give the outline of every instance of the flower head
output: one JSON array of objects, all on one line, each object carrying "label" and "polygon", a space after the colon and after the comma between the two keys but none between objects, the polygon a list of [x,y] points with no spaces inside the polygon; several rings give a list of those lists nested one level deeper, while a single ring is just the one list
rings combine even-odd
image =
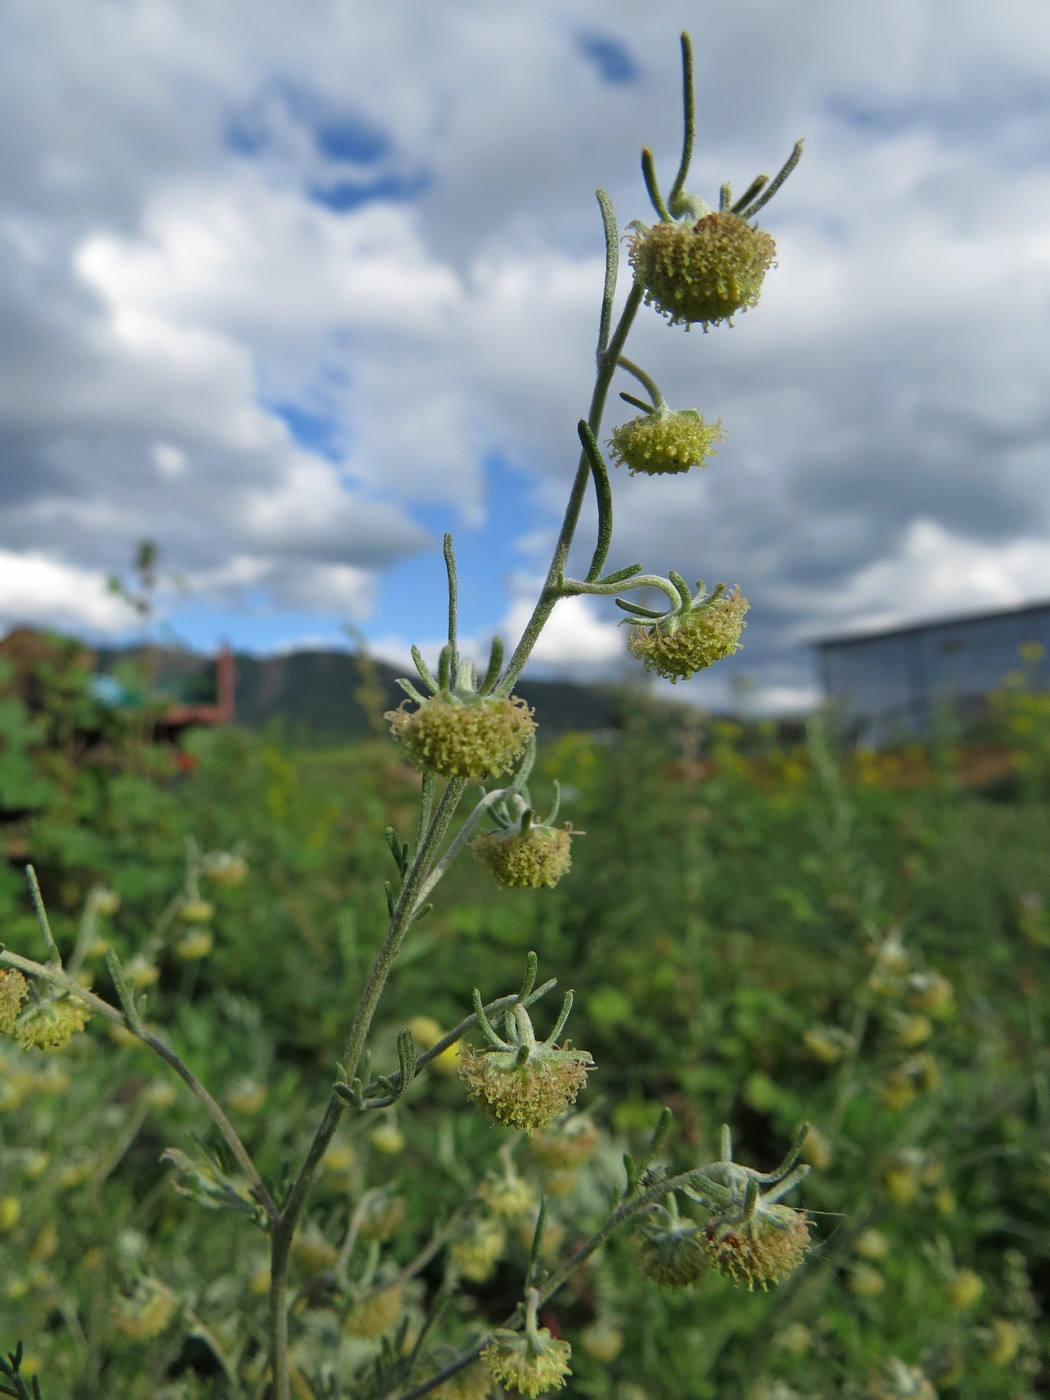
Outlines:
[{"label": "flower head", "polygon": [[709,425],[696,410],[671,411],[665,408],[658,408],[614,429],[609,444],[614,458],[632,472],[650,475],[685,473],[691,466],[706,466],[706,458],[716,453],[714,444],[724,439],[721,420]]},{"label": "flower head", "polygon": [[665,1228],[648,1228],[634,1238],[635,1258],[646,1277],[664,1287],[686,1287],[698,1281],[708,1270],[712,1261],[694,1224],[676,1221]]},{"label": "flower head", "polygon": [[562,830],[544,824],[534,823],[525,830],[515,829],[488,832],[476,837],[470,844],[479,859],[501,885],[514,888],[554,887],[571,867],[571,827],[568,823]]},{"label": "flower head", "polygon": [[491,1377],[510,1391],[530,1397],[563,1387],[570,1373],[571,1347],[566,1341],[554,1338],[549,1328],[536,1326],[537,1293],[532,1289],[527,1304],[525,1332],[520,1333],[498,1328],[482,1355]]},{"label": "flower head", "polygon": [[47,1000],[34,1003],[22,1011],[14,1025],[12,1035],[23,1049],[37,1048],[45,1050],[57,1050],[65,1047],[74,1034],[82,1030],[90,1018],[90,1013],[86,1005],[72,997],[61,997],[54,1000]]},{"label": "flower head", "polygon": [[0,1032],[11,1033],[19,1013],[22,1001],[28,996],[28,984],[21,972],[12,969],[0,970]]},{"label": "flower head", "polygon": [[633,627],[627,646],[643,663],[646,669],[676,683],[741,649],[739,637],[746,624],[744,618],[751,604],[736,590],[720,594],[682,614],[673,613],[647,626]]},{"label": "flower head", "polygon": [[733,1208],[713,1214],[703,1228],[704,1247],[712,1265],[728,1277],[753,1289],[756,1283],[764,1289],[786,1277],[801,1264],[810,1247],[809,1223],[804,1212],[786,1206],[760,1203],[750,1215],[744,1210]]},{"label": "flower head", "polygon": [[414,711],[405,710],[406,702],[386,715],[393,737],[403,745],[410,762],[420,770],[428,769],[446,777],[489,778],[508,771],[523,752],[536,727],[531,710],[520,697],[474,695],[464,699],[445,689],[428,699]]},{"label": "flower head", "polygon": [[498,1123],[529,1133],[548,1126],[573,1103],[585,1083],[592,1058],[588,1052],[537,1045],[523,1064],[519,1064],[519,1051],[511,1050],[465,1048],[461,1056],[459,1072],[471,1100]]},{"label": "flower head", "polygon": [[649,228],[638,225],[630,243],[629,258],[638,281],[644,286],[646,304],[654,306],[672,325],[701,323],[706,331],[709,325],[730,322],[733,315],[758,303],[764,277],[774,260],[776,248],[772,237],[739,215],[727,210],[708,214],[696,221],[691,215],[681,221],[660,222]]}]

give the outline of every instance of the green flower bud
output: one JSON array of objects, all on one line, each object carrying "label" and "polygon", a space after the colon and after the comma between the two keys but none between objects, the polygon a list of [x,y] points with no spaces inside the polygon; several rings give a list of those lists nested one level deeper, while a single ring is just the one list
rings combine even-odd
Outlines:
[{"label": "green flower bud", "polygon": [[158,1280],[147,1278],[137,1284],[133,1296],[119,1298],[113,1305],[110,1312],[110,1322],[115,1331],[129,1340],[139,1342],[151,1341],[162,1333],[175,1316],[176,1300],[170,1290]]},{"label": "green flower bud", "polygon": [[691,1223],[656,1229],[648,1229],[634,1238],[635,1256],[639,1266],[647,1278],[663,1287],[687,1287],[698,1281],[708,1270],[712,1262],[696,1227]]},{"label": "green flower bud", "polygon": [[480,835],[471,842],[471,847],[499,884],[514,888],[554,887],[571,867],[571,823],[559,830],[542,824],[533,824],[525,832],[517,828],[504,831],[493,831]]},{"label": "green flower bud", "polygon": [[554,1048],[536,1044],[523,1064],[519,1064],[520,1051],[510,1050],[465,1048],[461,1056],[459,1072],[471,1100],[498,1123],[529,1133],[548,1126],[573,1103],[586,1082],[588,1068],[593,1062],[589,1052]]},{"label": "green flower bud", "polygon": [[572,1171],[587,1163],[597,1146],[599,1136],[597,1126],[588,1115],[576,1113],[549,1132],[537,1132],[531,1139],[532,1154],[544,1169],[556,1171]]},{"label": "green flower bud", "polygon": [[343,1321],[343,1332],[347,1335],[359,1338],[378,1338],[390,1332],[396,1325],[402,1313],[403,1296],[400,1285],[392,1285],[379,1293],[355,1303]]},{"label": "green flower bud", "polygon": [[725,438],[720,420],[709,425],[696,410],[683,410],[675,412],[665,408],[641,416],[613,430],[609,443],[614,458],[632,472],[650,475],[685,473],[692,466],[705,466],[707,456],[716,455],[714,444]]},{"label": "green flower bud", "polygon": [[675,683],[740,650],[739,637],[746,624],[744,618],[750,607],[749,601],[734,589],[683,615],[672,614],[648,626],[633,627],[627,644],[631,652],[642,661],[646,669]]},{"label": "green flower bud", "polygon": [[501,1329],[496,1331],[491,1342],[482,1354],[491,1376],[508,1390],[530,1397],[564,1387],[570,1368],[571,1346],[563,1340],[554,1338],[548,1328],[535,1328],[523,1335]]},{"label": "green flower bud", "polygon": [[364,1239],[386,1241],[396,1234],[403,1224],[407,1214],[407,1202],[403,1196],[394,1196],[378,1195],[371,1198],[361,1216],[359,1227],[359,1233]]},{"label": "green flower bud", "polygon": [[458,1273],[472,1282],[483,1282],[491,1275],[506,1246],[506,1230],[499,1221],[487,1216],[470,1220],[463,1228],[463,1232],[450,1246],[450,1257]]},{"label": "green flower bud", "polygon": [[403,745],[412,764],[420,770],[429,769],[444,777],[490,778],[509,770],[522,753],[536,729],[531,710],[520,697],[478,696],[462,699],[445,690],[438,693],[414,711],[406,711],[407,700],[397,709],[386,713],[394,739]]},{"label": "green flower bud", "polygon": [[201,864],[202,873],[215,884],[222,888],[233,888],[243,883],[248,875],[248,864],[242,856],[223,851],[209,852],[202,857]]},{"label": "green flower bud", "polygon": [[703,1227],[704,1244],[711,1263],[726,1276],[753,1289],[756,1283],[765,1289],[786,1277],[801,1264],[810,1246],[809,1224],[804,1212],[778,1204],[760,1205],[749,1218],[742,1210],[731,1209],[714,1213]]},{"label": "green flower bud", "polygon": [[496,1173],[487,1176],[479,1188],[479,1197],[496,1215],[509,1219],[513,1219],[533,1210],[536,1205],[536,1191],[532,1184],[516,1174],[510,1176]]},{"label": "green flower bud", "polygon": [[765,274],[773,263],[776,247],[771,235],[749,224],[745,218],[727,211],[710,213],[698,221],[660,222],[650,228],[638,225],[630,243],[629,258],[637,280],[644,286],[646,304],[654,306],[672,325],[701,323],[706,331],[709,325],[730,322],[734,314],[758,303]]}]

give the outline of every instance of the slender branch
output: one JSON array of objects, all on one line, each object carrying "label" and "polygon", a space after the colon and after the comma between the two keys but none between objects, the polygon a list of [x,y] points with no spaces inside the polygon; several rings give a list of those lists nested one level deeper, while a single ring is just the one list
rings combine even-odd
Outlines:
[{"label": "slender branch", "polygon": [[597,189],[596,196],[602,216],[605,240],[605,273],[598,342],[596,351],[599,368],[607,348],[611,326],[619,263],[619,243],[617,223],[613,206],[608,194],[603,189]]},{"label": "slender branch", "polygon": [[803,152],[804,141],[799,139],[795,144],[792,151],[784,165],[772,181],[763,190],[759,197],[744,208],[739,210],[742,217],[749,218],[771,200],[797,165]]},{"label": "slender branch", "polygon": [[238,1134],[220,1106],[175,1052],[150,1032],[135,1027],[126,1016],[101,998],[58,970],[4,950],[0,952],[0,961],[60,986],[115,1024],[129,1031],[150,1048],[176,1072],[206,1109],[250,1182],[253,1193],[263,1206],[272,1223],[279,1215],[276,1205]]},{"label": "slender branch", "polygon": [[445,533],[443,541],[443,550],[447,573],[448,591],[448,642],[450,662],[450,680],[452,687],[456,685],[458,666],[457,627],[458,617],[458,582],[455,556],[451,533]]},{"label": "slender branch", "polygon": [[695,101],[692,46],[690,36],[683,32],[680,39],[681,47],[683,102],[683,143],[680,164],[668,198],[668,207],[674,215],[683,212],[677,207],[687,179],[692,160],[695,138]]},{"label": "slender branch", "polygon": [[600,577],[606,563],[611,545],[613,529],[613,500],[608,471],[602,454],[589,424],[582,419],[578,426],[579,436],[590,467],[594,486],[598,516],[596,545],[587,574],[588,580]]},{"label": "slender branch", "polygon": [[657,410],[666,408],[667,404],[661,392],[653,379],[639,366],[626,357],[622,356],[618,360],[619,366],[639,380],[650,394],[652,407]]},{"label": "slender branch", "polygon": [[[358,1068],[375,1011],[404,938],[421,903],[420,890],[431,869],[466,786],[466,779],[456,778],[449,781],[407,873],[389,922],[387,934],[360,998],[340,1062],[348,1082],[352,1082]],[[274,1400],[289,1400],[288,1357],[288,1268],[292,1238],[319,1166],[341,1118],[346,1102],[333,1090],[300,1171],[273,1227],[271,1252],[270,1329]]]},{"label": "slender branch", "polygon": [[[499,693],[508,694],[524,668],[540,634],[561,595],[558,589],[559,581],[564,571],[577,526],[590,474],[590,464],[582,451],[565,515],[545,584],[533,612],[497,689]],[[644,288],[636,281],[633,285],[598,371],[587,422],[597,438],[611,383],[620,354],[644,297]]]}]

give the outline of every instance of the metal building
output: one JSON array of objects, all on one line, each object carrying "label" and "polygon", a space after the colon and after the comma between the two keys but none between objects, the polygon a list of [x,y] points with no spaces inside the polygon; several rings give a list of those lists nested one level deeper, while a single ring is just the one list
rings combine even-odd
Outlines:
[{"label": "metal building", "polygon": [[[837,703],[849,733],[859,743],[878,746],[902,736],[927,734],[939,707],[947,701],[962,715],[980,714],[987,694],[1001,685],[1004,675],[1023,669],[1036,687],[1050,686],[1050,601],[1010,610],[953,617],[880,632],[828,638],[814,642],[819,679],[826,698]],[[1022,662],[1020,650],[1025,643],[1039,643],[1044,651]]]}]

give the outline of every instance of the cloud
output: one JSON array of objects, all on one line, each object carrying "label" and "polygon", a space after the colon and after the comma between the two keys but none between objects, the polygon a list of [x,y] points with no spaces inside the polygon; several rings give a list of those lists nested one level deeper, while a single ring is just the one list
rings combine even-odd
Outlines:
[{"label": "cloud", "polygon": [[132,619],[128,605],[107,591],[106,577],[94,572],[58,563],[40,554],[0,550],[0,619],[6,628],[27,625],[58,629],[85,629],[101,633],[126,631]]}]

